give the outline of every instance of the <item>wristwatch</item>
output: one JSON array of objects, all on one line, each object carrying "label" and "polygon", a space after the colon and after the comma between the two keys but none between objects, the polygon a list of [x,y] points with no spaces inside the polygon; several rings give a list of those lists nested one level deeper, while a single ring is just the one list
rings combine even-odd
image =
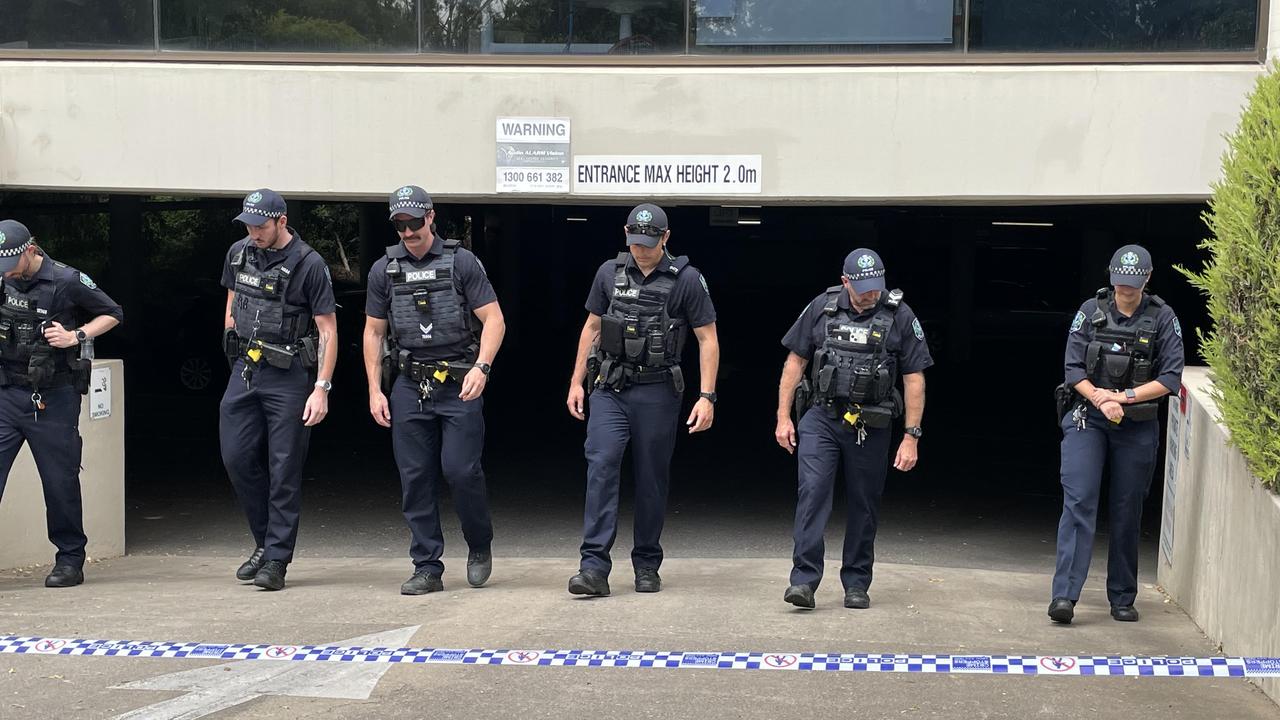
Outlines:
[{"label": "wristwatch", "polygon": [[327,380],[318,380],[314,383],[315,387],[323,389],[326,393],[331,391],[332,387],[332,383]]},{"label": "wristwatch", "polygon": [[489,363],[479,362],[473,366],[479,369],[487,376],[491,373],[491,366]]},{"label": "wristwatch", "polygon": [[708,399],[713,405],[717,403],[718,399],[718,396],[716,392],[704,392],[699,392],[699,397],[702,398]]},{"label": "wristwatch", "polygon": [[87,338],[86,333],[81,329],[76,329],[75,334],[78,343],[83,343]]},{"label": "wristwatch", "polygon": [[1131,403],[1136,401],[1136,391],[1132,388],[1128,388],[1124,390],[1127,401]]},{"label": "wristwatch", "polygon": [[905,434],[909,435],[914,438],[918,439],[922,437],[923,431],[920,426],[913,426],[904,428]]}]

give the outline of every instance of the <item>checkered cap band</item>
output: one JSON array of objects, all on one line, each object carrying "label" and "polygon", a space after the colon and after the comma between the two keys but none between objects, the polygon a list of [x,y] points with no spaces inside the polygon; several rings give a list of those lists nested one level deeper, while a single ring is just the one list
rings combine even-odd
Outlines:
[{"label": "checkered cap band", "polygon": [[243,212],[245,213],[273,219],[278,218],[285,214],[282,212],[271,212],[262,210],[248,205],[243,205]]},{"label": "checkered cap band", "polygon": [[858,273],[848,274],[847,277],[852,281],[874,278],[883,277],[886,273],[885,268],[877,266],[867,270],[858,271]]},{"label": "checkered cap band", "polygon": [[1113,266],[1109,267],[1109,271],[1114,274],[1129,275],[1145,275],[1151,272],[1150,268],[1143,268],[1136,266]]},{"label": "checkered cap band", "polygon": [[10,248],[0,249],[0,257],[11,257],[19,255],[32,245],[32,240],[27,240],[27,241],[17,246]]},{"label": "checkered cap band", "polygon": [[431,203],[427,203],[416,201],[404,200],[406,201],[399,201],[391,205],[390,210],[394,212],[395,211],[408,208],[427,210],[433,207]]}]

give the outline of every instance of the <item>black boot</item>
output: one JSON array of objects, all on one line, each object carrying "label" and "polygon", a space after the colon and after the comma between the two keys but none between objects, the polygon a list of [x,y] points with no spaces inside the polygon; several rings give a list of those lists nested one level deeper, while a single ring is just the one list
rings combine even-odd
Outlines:
[{"label": "black boot", "polygon": [[610,592],[607,577],[595,570],[583,570],[571,577],[568,584],[568,590],[571,594],[591,596],[608,596]]},{"label": "black boot", "polygon": [[287,563],[273,560],[265,562],[255,576],[253,581],[255,586],[268,590],[277,591],[285,588],[285,577],[287,569]]},{"label": "black boot", "polygon": [[45,580],[45,586],[51,588],[72,587],[83,583],[84,579],[82,568],[66,565],[56,565]]},{"label": "black boot", "polygon": [[801,608],[806,609],[811,609],[815,608],[814,590],[808,585],[800,584],[802,585],[793,585],[787,588],[784,594],[784,601]]},{"label": "black boot", "polygon": [[1048,615],[1054,622],[1062,624],[1070,624],[1074,616],[1074,602],[1064,597],[1059,597],[1052,600],[1048,610]]},{"label": "black boot", "polygon": [[248,582],[253,580],[263,565],[264,548],[258,546],[243,564],[236,570],[236,578],[241,581]]}]

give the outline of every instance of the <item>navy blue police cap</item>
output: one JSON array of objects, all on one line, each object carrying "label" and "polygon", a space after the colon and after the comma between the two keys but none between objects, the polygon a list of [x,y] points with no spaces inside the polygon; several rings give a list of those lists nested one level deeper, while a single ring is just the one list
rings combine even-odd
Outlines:
[{"label": "navy blue police cap", "polygon": [[241,212],[234,220],[252,226],[257,227],[287,214],[287,207],[285,201],[279,194],[272,190],[264,188],[249,193],[244,199]]},{"label": "navy blue police cap", "polygon": [[882,291],[886,288],[885,279],[885,268],[883,262],[878,253],[868,248],[859,248],[846,255],[843,266],[843,274],[850,281],[855,293],[861,294],[874,290]]}]

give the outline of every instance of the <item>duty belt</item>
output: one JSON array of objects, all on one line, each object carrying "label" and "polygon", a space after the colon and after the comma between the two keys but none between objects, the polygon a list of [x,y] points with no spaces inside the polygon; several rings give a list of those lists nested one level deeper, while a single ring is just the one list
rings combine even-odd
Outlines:
[{"label": "duty belt", "polygon": [[[7,368],[0,368],[0,386],[15,386],[27,389],[33,389],[34,387],[27,374],[14,371]],[[74,384],[73,372],[65,371],[60,371],[55,373],[39,386],[43,389],[55,388]]]},{"label": "duty belt", "polygon": [[399,372],[415,383],[432,382],[442,384],[451,378],[460,383],[467,373],[473,368],[475,364],[458,361],[422,361],[410,358],[403,358],[400,363]]},{"label": "duty belt", "polygon": [[264,361],[268,364],[283,369],[291,368],[293,358],[299,354],[299,348],[292,344],[280,345],[268,343],[258,340],[239,339],[239,351],[237,355],[257,364]]}]

